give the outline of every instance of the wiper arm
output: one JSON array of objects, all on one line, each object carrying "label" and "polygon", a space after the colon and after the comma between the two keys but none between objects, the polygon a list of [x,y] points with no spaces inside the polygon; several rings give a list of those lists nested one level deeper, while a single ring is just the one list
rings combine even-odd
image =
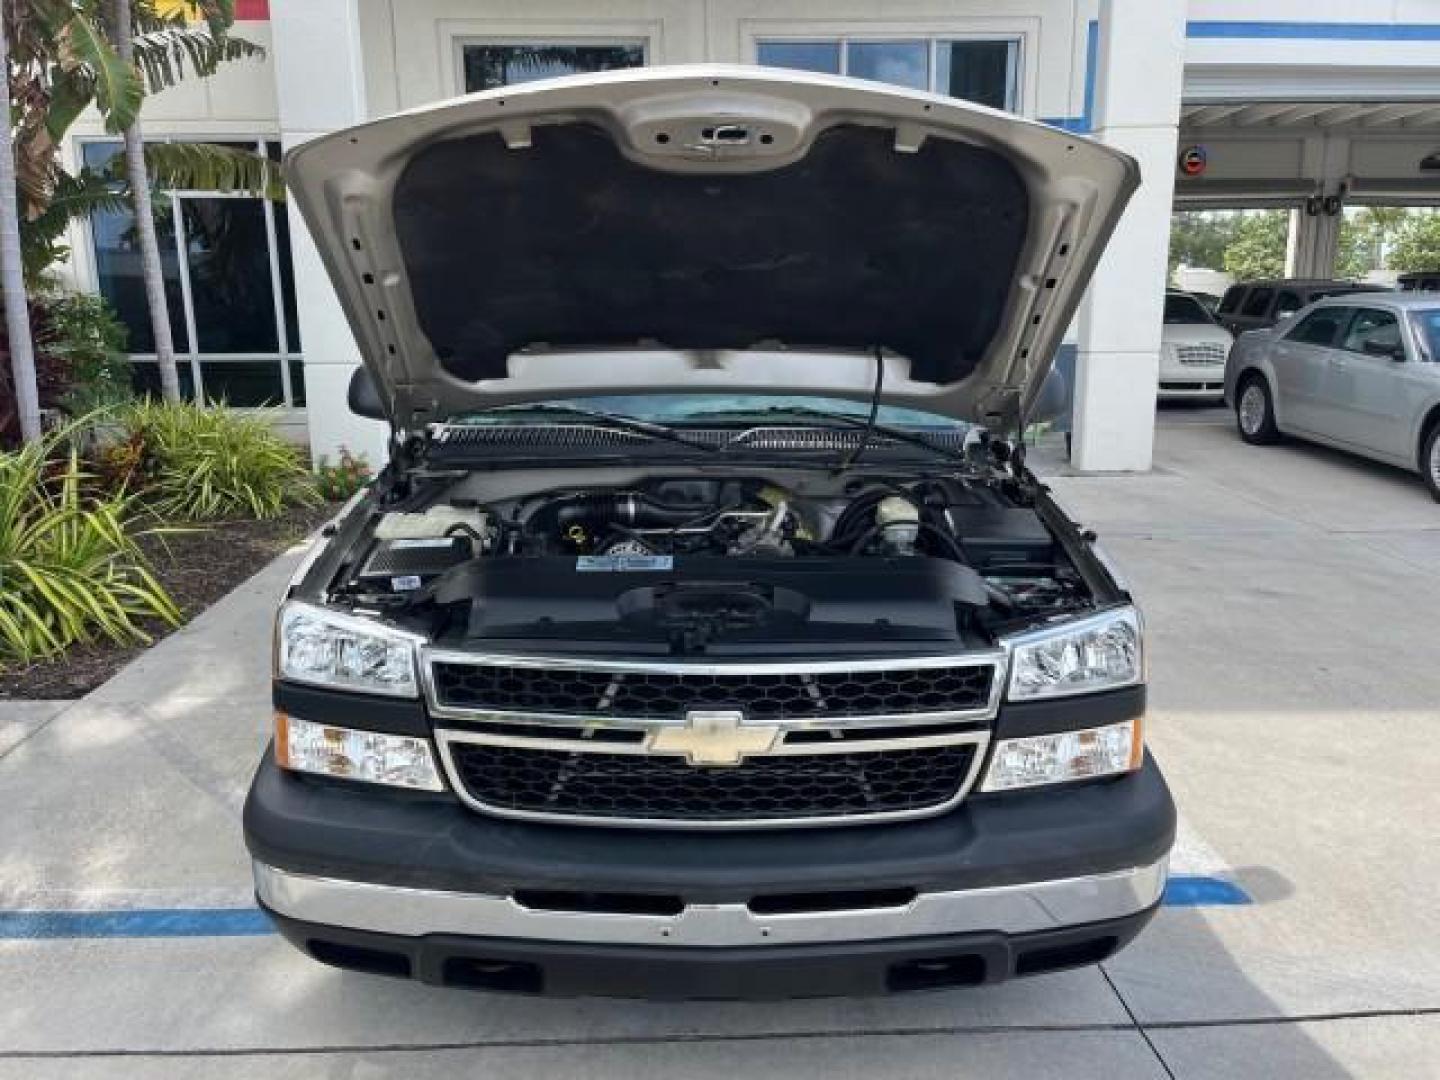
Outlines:
[{"label": "wiper arm", "polygon": [[[828,425],[861,430],[868,429],[881,436],[924,449],[938,456],[962,463],[967,460],[964,455],[933,443],[924,437],[900,428],[877,424],[872,425],[864,418],[803,406],[772,406],[760,409],[738,410],[729,415],[744,417],[763,416],[787,416],[826,421]],[[728,450],[739,444],[745,433],[741,433],[721,445],[720,450]],[[701,414],[692,418],[721,417],[727,415],[723,410]]]},{"label": "wiper arm", "polygon": [[546,403],[495,406],[476,415],[489,415],[528,414],[544,416],[566,416],[582,419],[618,430],[632,432],[658,440],[671,442],[708,453],[719,453],[724,447],[689,438],[665,425],[622,415],[575,406]]}]

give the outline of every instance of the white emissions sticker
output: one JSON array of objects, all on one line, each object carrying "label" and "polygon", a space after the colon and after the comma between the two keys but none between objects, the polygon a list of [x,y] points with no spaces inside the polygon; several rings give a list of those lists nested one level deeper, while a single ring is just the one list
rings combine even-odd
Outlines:
[{"label": "white emissions sticker", "polygon": [[413,591],[419,589],[423,583],[421,577],[413,575],[391,577],[390,583],[392,591],[397,592]]},{"label": "white emissions sticker", "polygon": [[578,556],[576,563],[576,570],[582,572],[630,572],[669,571],[673,569],[673,556],[665,555],[633,555],[622,555]]}]

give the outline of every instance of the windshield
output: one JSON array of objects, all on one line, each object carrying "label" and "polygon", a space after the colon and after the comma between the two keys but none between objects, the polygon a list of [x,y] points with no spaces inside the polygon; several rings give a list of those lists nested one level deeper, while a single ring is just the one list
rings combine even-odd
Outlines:
[{"label": "windshield", "polygon": [[[816,410],[862,420],[868,419],[870,407],[867,403],[818,396],[751,394],[651,394],[638,395],[595,396],[533,403],[538,408],[578,408],[667,425],[713,425],[775,420],[775,414],[791,410]],[[880,406],[876,419],[877,424],[892,427],[955,431],[964,431],[973,425],[921,410],[891,406]],[[452,423],[524,423],[524,406],[516,406],[513,412],[475,412],[452,418]],[[824,422],[814,417],[797,417],[795,423]]]},{"label": "windshield", "polygon": [[1190,324],[1211,324],[1213,320],[1210,315],[1200,303],[1189,295],[1167,294],[1165,298],[1164,321],[1165,325]]},{"label": "windshield", "polygon": [[1440,361],[1440,307],[1414,310],[1410,314],[1415,335],[1420,344],[1425,355],[1424,359],[1430,362]]}]

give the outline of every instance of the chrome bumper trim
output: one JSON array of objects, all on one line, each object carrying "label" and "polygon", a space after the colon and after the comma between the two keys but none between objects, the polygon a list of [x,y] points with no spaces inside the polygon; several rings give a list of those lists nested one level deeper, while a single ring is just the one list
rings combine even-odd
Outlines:
[{"label": "chrome bumper trim", "polygon": [[726,947],[861,941],[986,931],[1013,934],[1065,927],[1136,914],[1158,903],[1166,883],[1167,859],[1149,865],[1098,875],[950,892],[923,893],[902,907],[758,916],[741,903],[691,904],[674,916],[530,910],[506,896],[427,890],[293,874],[257,861],[252,863],[258,899],[276,914],[303,922],[411,937],[439,934],[581,943]]}]

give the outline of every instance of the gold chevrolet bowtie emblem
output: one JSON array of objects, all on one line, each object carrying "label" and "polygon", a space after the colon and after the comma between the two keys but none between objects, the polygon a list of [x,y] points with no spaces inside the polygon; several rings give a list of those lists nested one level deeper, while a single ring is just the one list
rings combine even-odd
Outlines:
[{"label": "gold chevrolet bowtie emblem", "polygon": [[684,754],[689,764],[697,766],[736,766],[746,755],[766,753],[775,743],[780,730],[774,726],[744,724],[743,713],[738,710],[694,710],[686,713],[684,725],[659,729],[650,737],[649,748],[654,753]]}]

